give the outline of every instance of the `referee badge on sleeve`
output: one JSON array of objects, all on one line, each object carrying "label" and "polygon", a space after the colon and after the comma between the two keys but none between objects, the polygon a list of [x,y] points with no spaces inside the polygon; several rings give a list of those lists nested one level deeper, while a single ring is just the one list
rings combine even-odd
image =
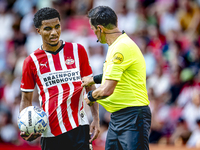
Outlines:
[{"label": "referee badge on sleeve", "polygon": [[124,58],[122,54],[118,52],[114,54],[112,60],[113,63],[118,64],[122,63]]}]

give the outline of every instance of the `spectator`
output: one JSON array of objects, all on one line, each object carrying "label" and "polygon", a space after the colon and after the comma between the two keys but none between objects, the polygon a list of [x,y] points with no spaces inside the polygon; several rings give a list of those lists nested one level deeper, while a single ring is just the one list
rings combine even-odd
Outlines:
[{"label": "spectator", "polygon": [[199,11],[200,11],[198,6],[194,1],[188,0],[178,0],[178,5],[179,3],[180,8],[178,12],[178,19],[179,19],[182,30],[186,32],[190,32],[193,35],[197,34],[198,35],[199,35],[200,21],[199,15]]},{"label": "spectator", "polygon": [[14,143],[17,139],[17,131],[15,127],[11,121],[12,119],[12,115],[9,109],[5,104],[1,102],[0,105],[0,142],[9,143]]},{"label": "spectator", "polygon": [[199,117],[200,119],[200,94],[199,89],[193,89],[191,93],[192,93],[192,100],[188,102],[184,108],[183,107],[183,112],[182,117],[186,119],[185,120],[188,125],[189,130],[193,132],[198,126],[197,127],[196,121]]},{"label": "spectator", "polygon": [[175,130],[173,134],[171,135],[170,139],[170,143],[175,145],[177,146],[181,146],[185,145],[190,137],[191,133],[191,131],[190,131],[186,122],[183,118],[180,117],[177,121]]},{"label": "spectator", "polygon": [[200,148],[200,121],[199,117],[196,121],[197,127],[192,133],[187,143],[187,147],[191,148],[192,147]]},{"label": "spectator", "polygon": [[162,64],[157,64],[156,66],[155,73],[150,76],[147,81],[147,85],[148,89],[151,88],[153,88],[156,97],[159,98],[163,99],[163,96],[167,94],[170,87],[170,77],[168,73],[164,71],[163,66]]},{"label": "spectator", "polygon": [[160,5],[164,5],[163,8],[164,10],[160,16],[160,22],[159,20],[160,28],[161,33],[165,35],[171,30],[179,31],[180,30],[180,26],[179,21],[176,15],[176,4],[173,2],[167,1],[169,2],[161,2],[163,3]]}]

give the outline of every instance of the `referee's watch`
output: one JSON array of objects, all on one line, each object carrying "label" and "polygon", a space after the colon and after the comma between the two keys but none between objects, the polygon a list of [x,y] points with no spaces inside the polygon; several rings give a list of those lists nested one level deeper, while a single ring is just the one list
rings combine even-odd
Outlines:
[{"label": "referee's watch", "polygon": [[88,92],[87,97],[91,102],[95,102],[97,100],[93,98],[92,94],[93,90],[92,90]]}]

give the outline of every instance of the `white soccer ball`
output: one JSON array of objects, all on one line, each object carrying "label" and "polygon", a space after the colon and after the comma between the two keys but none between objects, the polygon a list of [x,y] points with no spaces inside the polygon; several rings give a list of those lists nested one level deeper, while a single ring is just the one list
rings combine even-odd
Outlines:
[{"label": "white soccer ball", "polygon": [[47,126],[47,121],[48,121],[46,113],[40,108],[36,106],[31,106],[24,108],[20,113],[18,117],[18,126],[21,132],[25,132],[28,135],[32,133],[37,133],[35,132],[42,133],[45,131],[45,130]]}]

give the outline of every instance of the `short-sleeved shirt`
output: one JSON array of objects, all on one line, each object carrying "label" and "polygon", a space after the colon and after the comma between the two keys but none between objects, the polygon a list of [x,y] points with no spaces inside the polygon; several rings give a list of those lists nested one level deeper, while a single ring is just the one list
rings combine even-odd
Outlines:
[{"label": "short-sleeved shirt", "polygon": [[104,62],[103,75],[102,84],[107,80],[114,80],[118,81],[118,82],[112,95],[104,99],[98,100],[96,101],[100,104],[108,111],[112,113],[124,108],[128,107],[137,106],[145,106],[149,104],[149,102],[146,87],[146,66],[145,61],[141,52],[137,45],[135,44],[133,40],[131,40],[125,33],[121,35],[120,35],[109,47],[105,63]]},{"label": "short-sleeved shirt", "polygon": [[39,48],[27,57],[24,62],[23,67],[21,85],[21,90],[25,92],[32,92],[36,84],[38,91],[40,104],[43,109],[47,114],[48,120],[47,130],[43,133],[42,137],[53,137],[61,134],[71,130],[81,125],[89,124],[87,118],[85,111],[84,113],[83,97],[84,89],[81,85],[81,78],[85,76],[92,76],[92,70],[89,64],[88,57],[86,52],[83,46],[79,44],[65,42],[61,48],[55,52],[45,51]]}]

